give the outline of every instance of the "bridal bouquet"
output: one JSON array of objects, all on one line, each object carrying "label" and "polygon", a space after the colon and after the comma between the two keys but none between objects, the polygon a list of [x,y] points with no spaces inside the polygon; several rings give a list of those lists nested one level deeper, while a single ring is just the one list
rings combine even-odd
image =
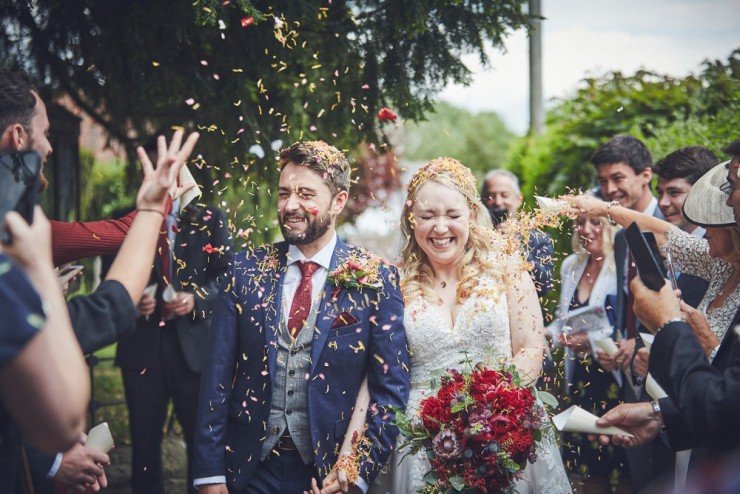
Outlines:
[{"label": "bridal bouquet", "polygon": [[[466,372],[448,369],[441,379],[441,386],[437,392],[421,401],[418,414],[420,420],[411,420],[402,413],[396,415],[397,424],[404,439],[403,448],[409,448],[411,455],[424,450],[431,463],[431,470],[424,478],[426,484],[419,492],[425,494],[480,493],[506,492],[511,489],[514,481],[520,477],[528,461],[533,462],[537,459],[535,445],[542,440],[543,429],[550,425],[545,409],[537,401],[534,389],[521,385],[519,377],[512,365],[501,370],[479,369]],[[541,392],[540,398],[547,402],[555,399],[551,396]]]}]

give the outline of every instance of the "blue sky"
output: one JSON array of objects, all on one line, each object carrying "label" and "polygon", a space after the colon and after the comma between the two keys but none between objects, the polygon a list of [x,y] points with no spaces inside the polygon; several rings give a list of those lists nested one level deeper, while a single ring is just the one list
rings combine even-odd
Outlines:
[{"label": "blue sky", "polygon": [[[543,21],[543,84],[546,99],[566,96],[577,88],[579,80],[589,75],[598,75],[614,70],[630,73],[642,68],[679,77],[698,70],[704,58],[726,59],[733,49],[740,48],[740,0],[542,0]],[[500,114],[511,129],[519,133],[525,132],[528,124],[528,42],[523,32],[515,32],[507,39],[506,54],[489,49],[492,66],[485,68],[480,65],[475,55],[465,56],[466,65],[474,72],[474,82],[468,87],[450,85],[440,94],[440,98],[475,112],[493,110]]]}]

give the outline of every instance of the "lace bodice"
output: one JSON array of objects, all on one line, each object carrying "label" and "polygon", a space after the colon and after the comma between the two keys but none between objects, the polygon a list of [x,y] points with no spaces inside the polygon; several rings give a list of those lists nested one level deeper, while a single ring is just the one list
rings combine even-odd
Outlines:
[{"label": "lace bodice", "polygon": [[414,413],[421,399],[428,394],[430,381],[440,375],[448,368],[463,368],[465,360],[470,360],[474,364],[481,362],[491,365],[512,356],[508,309],[505,293],[489,278],[483,278],[475,293],[466,300],[459,309],[453,327],[446,322],[438,306],[420,297],[408,304],[405,310],[404,322],[408,343],[412,354],[411,363],[411,373],[412,389],[408,407],[409,413]]},{"label": "lace bodice", "polygon": [[722,259],[714,258],[709,255],[709,248],[707,240],[687,233],[674,226],[669,229],[666,236],[666,241],[661,248],[661,252],[664,256],[670,252],[674,267],[677,271],[700,277],[709,281],[709,286],[697,309],[706,314],[708,323],[719,339],[722,340],[728,329],[740,305],[740,284],[736,287],[723,306],[709,309],[709,305],[720,292],[733,271],[732,265]]},{"label": "lace bodice", "polygon": [[[421,400],[435,391],[430,388],[430,381],[438,377],[448,368],[466,368],[465,360],[476,364],[480,362],[496,368],[502,360],[511,360],[512,348],[507,297],[505,291],[506,283],[491,276],[484,276],[480,281],[476,290],[461,306],[452,328],[445,320],[438,306],[420,297],[407,304],[404,319],[406,334],[411,354],[411,390],[406,413],[414,420]],[[562,494],[571,492],[553,432],[547,429],[537,449],[538,461],[526,467],[523,478],[516,483],[516,490],[521,494]],[[369,494],[415,494],[424,484],[424,475],[431,469],[425,452],[421,451],[411,455],[402,452],[395,455],[388,473],[379,477]],[[399,447],[402,441],[399,437]]]}]

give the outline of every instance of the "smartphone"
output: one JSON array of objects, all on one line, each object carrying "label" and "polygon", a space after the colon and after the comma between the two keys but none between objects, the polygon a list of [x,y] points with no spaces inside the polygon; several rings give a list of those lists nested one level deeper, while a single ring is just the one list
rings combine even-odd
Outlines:
[{"label": "smartphone", "polygon": [[8,245],[13,241],[10,234],[6,229],[4,223],[5,214],[10,211],[17,211],[27,223],[31,224],[33,220],[34,209],[38,202],[39,184],[39,179],[41,168],[41,157],[33,151],[13,152],[0,153],[0,241]]},{"label": "smartphone", "polygon": [[58,273],[58,277],[64,280],[72,278],[85,268],[83,265],[69,265],[63,267]]},{"label": "smartphone", "polygon": [[650,247],[646,238],[640,230],[636,222],[633,222],[625,231],[625,238],[635,262],[638,274],[643,284],[652,290],[659,291],[665,283],[664,271],[659,263]]}]

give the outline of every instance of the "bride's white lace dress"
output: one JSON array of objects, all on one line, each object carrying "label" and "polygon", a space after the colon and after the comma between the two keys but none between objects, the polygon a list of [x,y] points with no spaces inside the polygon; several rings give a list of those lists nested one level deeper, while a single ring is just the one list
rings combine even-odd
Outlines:
[{"label": "bride's white lace dress", "polygon": [[[405,327],[411,354],[411,388],[407,412],[408,417],[414,417],[420,401],[434,391],[430,389],[430,381],[447,368],[464,368],[463,360],[470,359],[473,363],[482,362],[493,365],[503,359],[511,359],[512,351],[506,295],[493,279],[484,277],[473,295],[466,300],[459,310],[453,327],[449,327],[438,308],[420,297],[408,305],[405,310]],[[535,493],[572,493],[553,432],[549,432],[537,450],[538,461],[526,467],[523,479],[517,482],[516,489],[520,494]],[[371,494],[413,494],[424,485],[423,477],[430,468],[424,452],[402,458],[407,451],[395,453],[389,461],[389,471],[381,474],[370,490]]]}]

